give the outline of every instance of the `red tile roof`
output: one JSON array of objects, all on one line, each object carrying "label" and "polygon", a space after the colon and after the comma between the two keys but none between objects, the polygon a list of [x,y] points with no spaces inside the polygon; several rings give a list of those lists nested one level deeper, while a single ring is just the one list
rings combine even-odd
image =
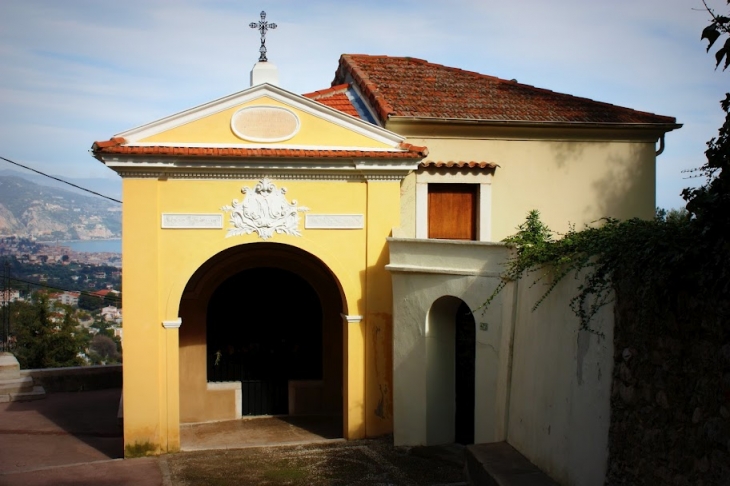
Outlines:
[{"label": "red tile roof", "polygon": [[311,149],[257,148],[233,147],[229,148],[213,147],[187,147],[123,145],[126,141],[122,138],[114,138],[109,141],[95,142],[92,147],[93,155],[107,154],[130,155],[178,156],[189,157],[207,157],[264,158],[337,158],[382,159],[419,159],[428,155],[427,148],[404,143],[400,143],[400,151],[367,150],[333,150]]},{"label": "red tile roof", "polygon": [[347,96],[348,84],[342,84],[326,89],[320,90],[302,95],[303,96],[314,100],[345,113],[355,117],[360,118],[359,114],[355,107]]},{"label": "red tile roof", "polygon": [[463,161],[424,161],[420,163],[420,167],[450,168],[489,169],[494,169],[500,166],[495,163],[489,162]]},{"label": "red tile roof", "polygon": [[638,111],[592,100],[555,92],[486,75],[431,63],[416,58],[346,54],[341,56],[333,85],[338,85],[352,81],[383,121],[392,116],[522,122],[581,123],[612,124],[676,124],[675,118]]}]

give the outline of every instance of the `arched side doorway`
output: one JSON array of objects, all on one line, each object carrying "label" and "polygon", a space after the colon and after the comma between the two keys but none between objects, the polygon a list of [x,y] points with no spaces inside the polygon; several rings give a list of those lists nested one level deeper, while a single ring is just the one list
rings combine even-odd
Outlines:
[{"label": "arched side doorway", "polygon": [[304,251],[288,245],[269,243],[253,243],[236,246],[217,254],[200,267],[188,282],[179,306],[183,324],[180,329],[180,410],[182,423],[200,422],[233,418],[242,415],[295,414],[342,415],[343,340],[342,329],[343,297],[337,280],[323,261]]},{"label": "arched side doorway", "polygon": [[460,299],[450,296],[440,298],[433,303],[427,315],[426,332],[427,425],[427,444],[439,444],[456,442],[464,444],[474,443],[475,413],[475,379],[476,333],[475,322],[469,307]]}]

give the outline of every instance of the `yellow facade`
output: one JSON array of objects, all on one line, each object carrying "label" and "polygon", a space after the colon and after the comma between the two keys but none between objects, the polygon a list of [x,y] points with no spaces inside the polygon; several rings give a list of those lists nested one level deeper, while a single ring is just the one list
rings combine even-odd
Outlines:
[{"label": "yellow facade", "polygon": [[[148,154],[133,156],[101,155],[102,160],[123,175],[123,266],[125,301],[124,395],[124,442],[129,451],[168,452],[180,449],[180,423],[240,418],[240,399],[234,387],[211,384],[206,378],[206,362],[212,351],[206,348],[206,307],[216,287],[229,276],[257,266],[281,268],[304,277],[319,296],[323,309],[323,388],[320,406],[342,416],[343,436],[349,439],[378,435],[392,431],[392,304],[390,278],[384,267],[387,262],[387,238],[399,224],[400,181],[419,161],[386,160],[385,173],[378,161],[309,159],[293,168],[282,169],[280,160],[226,161],[187,159],[184,172],[168,159]],[[400,154],[402,137],[364,123],[272,87],[257,87],[242,93],[237,99],[211,104],[119,135],[129,146],[198,147],[371,150]],[[222,209],[248,197],[266,177],[290,204],[307,208],[298,215],[297,234],[275,233],[266,239],[257,231],[228,237],[232,212]],[[297,116],[298,133],[282,142],[264,144],[239,138],[231,128],[231,117],[242,108],[280,106]],[[222,215],[222,227],[167,227],[162,220],[170,215]],[[307,215],[361,216],[362,224],[355,227],[304,227]],[[243,299],[230,304],[244,321],[250,303]],[[279,287],[282,308],[287,306],[287,289]]]},{"label": "yellow facade", "polygon": [[[243,146],[261,145],[262,144],[241,139],[235,135],[230,126],[230,121],[233,114],[242,108],[270,106],[287,108],[297,115],[304,129],[286,141],[286,146],[345,146],[375,148],[388,148],[387,144],[378,141],[343,127],[335,125],[311,113],[266,96],[262,96],[256,99],[236,105],[212,114],[202,119],[197,119],[153,135],[140,139],[141,143],[167,143],[172,142],[186,144],[192,143],[199,144],[233,144]],[[276,143],[269,146],[275,147]]]}]

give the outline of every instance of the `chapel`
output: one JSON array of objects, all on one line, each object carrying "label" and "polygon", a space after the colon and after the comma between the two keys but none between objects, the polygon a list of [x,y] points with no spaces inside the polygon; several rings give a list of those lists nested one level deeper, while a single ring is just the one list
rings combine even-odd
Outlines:
[{"label": "chapel", "polygon": [[341,422],[341,436],[347,440],[393,433],[396,444],[415,445],[501,441],[520,426],[510,424],[519,414],[518,388],[513,382],[526,358],[520,358],[518,289],[504,294],[484,314],[472,313],[496,287],[509,249],[499,243],[522,223],[529,210],[538,209],[547,225],[559,231],[603,218],[652,218],[655,210],[655,164],[668,132],[680,127],[675,118],[638,111],[409,57],[345,54],[340,57],[331,86],[301,95],[279,86],[277,67],[263,56],[251,71],[250,88],[117,134],[92,146],[92,155],[123,178],[124,445],[146,444],[159,453],[180,450],[180,424],[227,420],[256,415],[328,415]]}]

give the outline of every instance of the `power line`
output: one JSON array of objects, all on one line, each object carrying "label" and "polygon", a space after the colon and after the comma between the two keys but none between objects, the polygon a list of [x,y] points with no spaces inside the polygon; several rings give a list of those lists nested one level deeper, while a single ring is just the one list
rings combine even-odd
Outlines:
[{"label": "power line", "polygon": [[41,287],[48,289],[57,290],[65,292],[77,292],[80,294],[88,296],[95,297],[102,299],[107,298],[114,301],[119,302],[121,301],[121,297],[114,295],[101,296],[93,292],[81,290],[74,290],[57,287],[41,283],[13,277],[8,276],[6,280],[10,280],[23,283],[30,285]]},{"label": "power line", "polygon": [[0,156],[0,159],[12,164],[31,171],[54,180],[58,181],[78,189],[95,195],[112,201],[118,203],[122,204],[122,201],[118,200],[83,187],[77,185],[56,177],[50,175],[32,168],[28,167],[24,165],[13,161],[4,157]]}]

